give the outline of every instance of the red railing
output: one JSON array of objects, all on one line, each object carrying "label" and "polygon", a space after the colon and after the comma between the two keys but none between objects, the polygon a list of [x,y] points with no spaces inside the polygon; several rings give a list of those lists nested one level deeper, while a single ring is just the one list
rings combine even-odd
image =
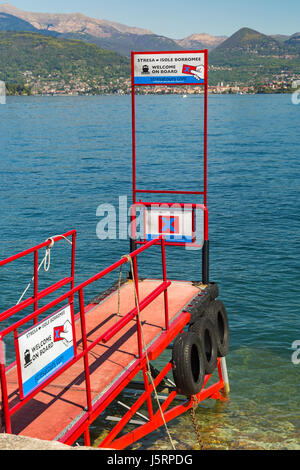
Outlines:
[{"label": "red railing", "polygon": [[[87,414],[92,412],[92,405],[90,375],[88,359],[89,352],[101,342],[106,342],[110,339],[136,317],[138,350],[140,362],[144,359],[145,355],[143,348],[141,326],[138,311],[140,312],[155,300],[160,294],[164,293],[164,300],[165,328],[169,330],[168,298],[167,289],[171,284],[167,279],[165,249],[165,239],[161,236],[156,239],[147,243],[128,255],[132,259],[138,305],[122,318],[113,326],[99,336],[92,342],[88,344],[85,317],[84,296],[83,291],[85,287],[100,279],[128,262],[128,258],[123,258],[79,285],[72,288],[64,294],[11,325],[0,331],[0,372],[5,429],[7,433],[11,433],[11,416],[60,375],[82,358],[84,362],[84,367],[86,388]],[[9,401],[6,374],[11,367],[6,367],[5,363],[4,344],[3,339],[9,334],[13,332],[17,343],[18,334],[17,330],[27,323],[68,299],[73,299],[77,292],[79,297],[79,314],[75,316],[72,309],[72,323],[74,356],[69,361],[26,396],[22,396],[22,382],[20,372],[18,370],[18,380],[20,400],[10,408]],[[154,245],[161,245],[163,279],[161,284],[143,299],[139,300],[137,256]],[[0,320],[7,319],[41,298],[51,292],[60,287],[57,283],[34,297],[0,314]],[[82,350],[77,353],[77,346],[75,328],[75,321],[80,318]],[[23,252],[24,256],[48,245],[47,243]],[[11,262],[23,254],[9,258]],[[3,265],[10,261],[6,260],[1,264]]]},{"label": "red railing", "polygon": [[[0,261],[0,268],[28,255],[33,254],[34,256],[34,291],[33,296],[6,310],[0,314],[0,322],[6,319],[32,305],[34,306],[34,311],[38,310],[38,301],[62,287],[70,283],[71,289],[74,288],[75,280],[75,272],[76,230],[71,230],[69,232],[50,238],[43,243],[12,256],[4,260]],[[38,280],[39,272],[38,268],[39,264],[39,251],[45,248],[48,249],[51,245],[72,236],[71,271],[70,276],[64,278],[45,289],[39,292],[38,287]],[[34,322],[36,323],[38,319],[38,316],[34,316]]]}]

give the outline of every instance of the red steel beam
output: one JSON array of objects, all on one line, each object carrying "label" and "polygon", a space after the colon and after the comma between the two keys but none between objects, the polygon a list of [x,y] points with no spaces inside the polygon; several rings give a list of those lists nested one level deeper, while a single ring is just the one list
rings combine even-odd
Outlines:
[{"label": "red steel beam", "polygon": [[204,195],[204,192],[194,191],[186,191],[180,190],[182,191],[170,190],[146,190],[136,189],[135,193],[140,193],[167,194],[175,194],[194,195]]},{"label": "red steel beam", "polygon": [[[161,414],[159,409],[150,421],[121,437],[110,442],[103,441],[99,447],[104,447],[119,450],[123,449],[127,447],[148,434],[153,431],[164,425],[164,423]],[[176,397],[178,392],[174,391],[169,394],[169,395],[165,401],[161,406],[163,413],[165,422],[167,423],[192,408],[195,399],[191,396],[187,401],[182,404],[176,406],[169,410],[166,409]],[[205,389],[203,385],[202,391],[194,397],[200,402],[201,402],[208,398],[212,397],[225,387],[224,386],[222,376],[219,376],[219,381]],[[205,385],[211,377],[211,375],[206,377]]]},{"label": "red steel beam", "polygon": [[[128,411],[121,420],[101,443],[101,447],[104,447],[110,444],[113,440],[119,433],[129,421],[132,417],[139,409],[147,399],[150,394],[154,391],[153,383],[150,383],[148,391],[145,391],[138,399],[132,407]],[[172,364],[169,362],[160,373],[153,381],[156,388],[161,381],[172,368]],[[154,416],[150,423],[156,417]]]},{"label": "red steel beam", "polygon": [[[92,412],[89,415],[90,422],[93,422],[121,392],[147,364],[145,353],[142,359],[137,360],[128,370],[125,376],[120,377],[111,389],[108,390],[105,394],[98,402],[94,403]],[[148,356],[151,361],[154,357],[158,357],[168,344],[170,344],[174,338],[184,327],[188,322],[190,318],[190,313],[183,312],[177,320],[173,321],[168,331],[164,331],[158,339],[151,346],[148,350]],[[60,441],[69,445],[73,444],[81,435],[89,425],[84,415],[79,422],[69,431],[65,435]]]},{"label": "red steel beam", "polygon": [[[160,410],[158,410],[150,421],[121,437],[114,440],[104,440],[99,447],[104,447],[119,450],[123,449],[127,447],[165,424],[161,415]],[[173,391],[161,406],[164,416],[165,423],[167,423],[192,408],[194,401],[193,397],[191,397],[184,403],[176,406],[169,410],[166,409],[176,397],[178,392]],[[199,402],[203,401],[208,398],[211,397],[223,388],[223,381],[219,380],[218,382],[205,389],[202,389],[200,393],[196,397]],[[136,406],[131,408],[135,411]],[[116,435],[115,431],[111,436]],[[120,427],[118,425],[118,432]]]}]

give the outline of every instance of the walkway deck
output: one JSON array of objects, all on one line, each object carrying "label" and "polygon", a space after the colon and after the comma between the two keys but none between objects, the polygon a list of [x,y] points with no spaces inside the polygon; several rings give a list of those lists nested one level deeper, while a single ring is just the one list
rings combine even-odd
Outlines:
[{"label": "walkway deck", "polygon": [[[12,433],[47,440],[58,440],[65,442],[74,435],[74,431],[80,424],[86,411],[86,398],[85,377],[82,359],[61,375],[13,415],[12,420]],[[105,344],[100,342],[89,354],[89,362],[92,396],[93,409],[102,410],[115,398],[117,386],[120,391],[120,382],[125,386],[139,371],[138,347],[135,318],[115,336]],[[170,329],[168,335],[164,330],[164,295],[162,294],[143,310],[141,314],[144,334],[150,359],[154,359],[170,343],[170,337],[174,338],[188,322],[191,314],[184,311],[187,306],[199,293],[200,288],[190,282],[173,280],[168,290]],[[88,334],[88,343],[92,342],[121,318],[117,318],[118,294],[116,290],[98,304],[91,304],[86,307],[86,326]],[[120,316],[124,316],[135,307],[133,283],[128,280],[121,288],[121,303]],[[10,407],[16,404],[19,400],[16,366],[7,373],[8,388]],[[144,298],[160,284],[162,280],[144,280],[139,282],[140,301]],[[80,321],[76,321],[76,335],[79,352],[82,348]]]}]

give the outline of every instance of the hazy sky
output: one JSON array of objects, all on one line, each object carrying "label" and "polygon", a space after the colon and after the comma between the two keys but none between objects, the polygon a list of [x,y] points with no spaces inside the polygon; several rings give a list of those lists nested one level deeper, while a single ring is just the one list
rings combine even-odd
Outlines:
[{"label": "hazy sky", "polygon": [[54,12],[63,13],[80,12],[88,16],[119,22],[128,25],[149,29],[155,33],[178,39],[185,37],[191,34],[205,32],[215,35],[231,35],[240,28],[246,26],[267,34],[293,34],[300,31],[300,0],[210,0],[206,1],[198,0],[152,0],[148,2],[143,0],[44,0],[13,0],[6,2],[24,10],[39,12]]}]

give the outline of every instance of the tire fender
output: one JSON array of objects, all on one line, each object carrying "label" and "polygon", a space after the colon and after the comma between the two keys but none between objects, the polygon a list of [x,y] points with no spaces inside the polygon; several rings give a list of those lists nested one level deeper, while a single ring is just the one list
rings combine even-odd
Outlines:
[{"label": "tire fender", "polygon": [[205,374],[204,359],[200,340],[197,334],[193,332],[185,332],[176,337],[175,341],[174,341],[172,354],[173,376],[178,392],[187,396],[191,396],[199,393],[203,387]]},{"label": "tire fender", "polygon": [[230,336],[229,328],[228,317],[225,307],[222,301],[218,300],[214,300],[210,305],[207,312],[207,316],[213,323],[216,334],[217,339],[218,353],[217,352],[218,357],[225,357],[227,354],[229,348]]},{"label": "tire fender", "polygon": [[196,333],[200,340],[201,344],[204,361],[205,373],[209,375],[213,373],[217,366],[218,350],[217,335],[213,324],[211,320],[208,316],[204,316],[195,323],[190,327],[189,331]]}]

